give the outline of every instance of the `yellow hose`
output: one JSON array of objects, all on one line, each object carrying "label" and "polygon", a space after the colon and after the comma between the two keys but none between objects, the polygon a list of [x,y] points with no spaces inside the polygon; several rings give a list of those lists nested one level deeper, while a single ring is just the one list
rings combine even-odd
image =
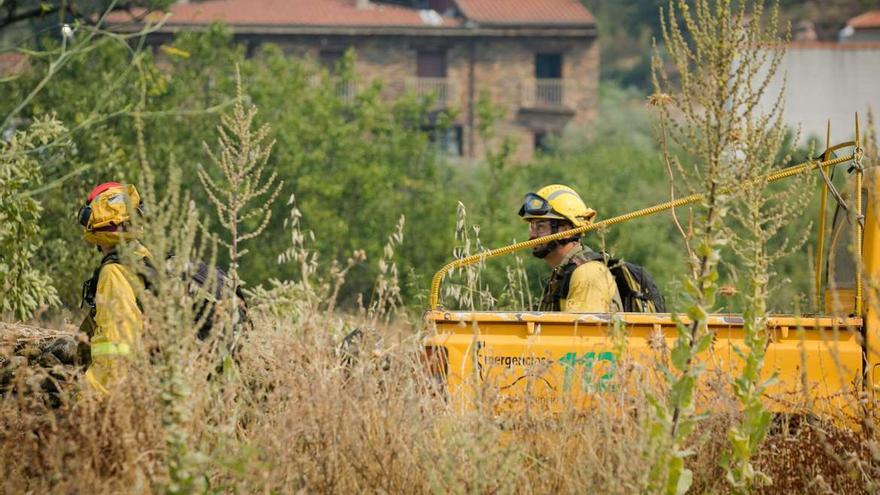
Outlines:
[{"label": "yellow hose", "polygon": [[863,283],[862,270],[862,254],[863,232],[862,220],[859,218],[862,214],[862,193],[863,171],[860,165],[856,170],[856,203],[855,207],[856,211],[856,237],[855,248],[857,252],[856,281],[856,300],[855,315],[861,316],[862,312]]},{"label": "yellow hose", "polygon": [[[670,201],[577,228],[495,249],[452,261],[441,268],[434,276],[431,283],[430,306],[432,310],[436,310],[439,302],[440,290],[443,279],[447,273],[454,269],[476,264],[482,261],[502,256],[519,250],[531,248],[543,244],[617,224],[698,202],[704,198],[704,194],[694,194],[689,196]],[[854,159],[856,154],[854,154],[820,162],[811,161],[798,164],[768,175],[763,180],[770,183],[822,167],[830,167]]]},{"label": "yellow hose", "polygon": [[[828,185],[823,181],[821,185],[817,249],[815,271],[815,287],[814,310],[817,312],[821,311],[822,291],[822,268],[824,252],[824,245],[826,225],[826,214],[828,190]],[[826,148],[830,145],[830,119],[827,124],[826,137]],[[827,148],[823,155],[823,160],[827,160],[830,154],[830,149]]]},{"label": "yellow hose", "polygon": [[856,289],[855,312],[856,316],[862,316],[863,279],[862,274],[863,265],[862,261],[863,237],[862,202],[863,167],[861,163],[863,154],[860,142],[860,133],[858,113],[855,114],[855,139],[854,162],[856,175],[855,186],[856,190],[855,192],[856,202],[855,209],[856,220],[855,224],[856,236],[855,249],[857,254],[856,259]]}]

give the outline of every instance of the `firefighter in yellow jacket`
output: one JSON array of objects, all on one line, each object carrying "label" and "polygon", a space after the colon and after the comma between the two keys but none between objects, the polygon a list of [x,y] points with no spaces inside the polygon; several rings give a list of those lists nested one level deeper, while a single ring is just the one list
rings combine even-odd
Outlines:
[{"label": "firefighter in yellow jacket", "polygon": [[86,203],[80,211],[79,222],[84,229],[83,237],[86,242],[96,246],[102,254],[101,264],[94,272],[92,278],[83,284],[83,301],[91,309],[81,328],[90,336],[91,362],[85,374],[86,381],[96,391],[105,394],[123,372],[125,364],[139,342],[143,324],[143,315],[138,305],[137,294],[141,281],[137,275],[119,262],[117,247],[123,239],[132,241],[136,256],[149,259],[149,253],[136,242],[136,234],[131,224],[132,216],[141,212],[140,196],[134,186],[110,181],[97,186],[89,193]]},{"label": "firefighter in yellow jacket", "polygon": [[[533,249],[533,255],[544,260],[553,270],[543,293],[539,311],[585,312],[608,313],[623,310],[615,279],[600,255],[580,243],[580,235],[573,236],[538,246]],[[577,192],[567,186],[559,184],[546,186],[525,196],[519,215],[529,223],[530,239],[537,238],[590,224],[597,213],[585,204]]]}]

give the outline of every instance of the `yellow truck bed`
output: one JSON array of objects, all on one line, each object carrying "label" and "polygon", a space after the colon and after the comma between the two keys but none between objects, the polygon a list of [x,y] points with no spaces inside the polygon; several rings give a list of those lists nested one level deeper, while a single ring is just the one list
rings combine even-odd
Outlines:
[{"label": "yellow truck bed", "polygon": [[[509,408],[525,400],[570,398],[577,407],[587,407],[595,394],[606,392],[614,383],[622,359],[644,370],[654,369],[674,343],[676,335],[675,324],[669,314],[619,313],[615,315],[573,313],[427,311],[425,318],[432,335],[424,343],[435,360],[441,358],[446,390],[464,408],[479,386],[490,386],[500,394]],[[812,411],[825,410],[843,411],[852,409],[854,393],[862,389],[863,354],[862,349],[862,318],[781,316],[769,318],[768,327],[772,335],[765,361],[764,376],[778,375],[778,381],[767,390],[766,404],[775,411],[793,411],[809,399]],[[714,345],[699,358],[710,371],[723,371],[728,379],[735,377],[741,362],[733,347],[743,345],[743,321],[741,315],[713,314],[708,323],[715,336]],[[618,319],[626,343],[615,342],[613,317]]]},{"label": "yellow truck bed", "polygon": [[[585,409],[597,398],[618,386],[623,394],[632,386],[649,388],[666,383],[659,378],[678,333],[669,313],[627,313],[609,314],[465,311],[440,309],[440,292],[443,276],[457,268],[472,265],[568,236],[614,225],[698,201],[703,196],[695,194],[577,228],[456,259],[437,271],[431,283],[430,309],[425,315],[429,338],[425,339],[427,365],[456,403],[468,408],[474,394],[494,391],[504,407],[519,407],[546,400],[550,408],[561,402]],[[880,233],[876,204],[880,180],[876,167],[865,171],[857,166],[850,182],[855,208],[865,216],[863,222],[851,221],[839,203],[829,230],[823,226],[828,213],[824,201],[819,213],[820,232],[816,263],[814,307],[828,314],[809,316],[776,315],[769,318],[767,328],[771,335],[762,372],[764,379],[776,375],[777,381],[767,388],[763,399],[772,411],[799,412],[804,405],[811,412],[843,413],[853,417],[864,412],[874,414],[875,393],[880,385]],[[707,377],[698,386],[698,394],[713,386],[721,393],[703,395],[710,400],[730,394],[729,383],[738,376],[743,362],[736,351],[745,345],[742,314],[713,314],[707,322],[714,338],[711,348],[696,358],[707,370]],[[774,172],[765,179],[770,182],[862,159],[858,139],[828,148],[823,155],[825,162],[810,161]],[[830,152],[852,147],[850,155],[833,158]],[[822,185],[823,198],[829,187]],[[824,305],[817,296],[825,294]]]}]

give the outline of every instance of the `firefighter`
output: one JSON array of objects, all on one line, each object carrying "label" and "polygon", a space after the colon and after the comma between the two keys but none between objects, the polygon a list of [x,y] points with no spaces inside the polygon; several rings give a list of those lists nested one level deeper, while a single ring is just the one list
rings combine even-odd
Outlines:
[{"label": "firefighter", "polygon": [[[552,270],[551,276],[544,290],[539,307],[540,311],[585,312],[608,313],[620,311],[622,306],[615,279],[606,265],[601,254],[592,251],[580,243],[580,234],[534,247],[531,254],[545,261]],[[555,184],[546,186],[525,196],[519,215],[529,223],[529,238],[533,239],[583,226],[591,223],[596,212],[585,204],[577,192],[567,186]]]},{"label": "firefighter", "polygon": [[132,223],[133,216],[142,213],[140,197],[135,187],[114,182],[107,182],[97,186],[88,194],[86,202],[79,212],[79,222],[83,229],[83,240],[96,247],[102,254],[101,262],[91,278],[83,284],[83,303],[89,307],[89,314],[80,328],[90,336],[91,361],[84,377],[93,390],[105,395],[122,373],[126,362],[139,343],[143,325],[143,316],[137,300],[137,292],[143,285],[137,274],[119,262],[117,247],[122,240],[129,240],[136,256],[149,261],[150,256],[146,249],[136,242],[137,235]]}]

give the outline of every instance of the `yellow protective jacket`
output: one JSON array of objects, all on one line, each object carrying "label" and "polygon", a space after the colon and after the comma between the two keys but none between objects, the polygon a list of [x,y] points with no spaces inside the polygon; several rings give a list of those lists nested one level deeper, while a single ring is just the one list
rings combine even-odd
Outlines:
[{"label": "yellow protective jacket", "polygon": [[622,307],[618,289],[613,276],[603,261],[591,261],[577,267],[572,274],[567,297],[560,300],[560,311],[567,312],[589,312],[610,313],[620,311]]},{"label": "yellow protective jacket", "polygon": [[541,311],[610,313],[621,311],[623,307],[614,277],[603,261],[590,259],[586,249],[579,246],[568,253],[553,271],[544,291],[540,307]]},{"label": "yellow protective jacket", "polygon": [[[117,262],[108,262],[108,257],[116,253],[112,253],[105,257],[92,282],[96,284],[94,291],[94,307],[90,316],[93,320],[93,331],[90,342],[91,354],[91,363],[85,374],[86,382],[95,390],[102,394],[106,394],[111,386],[124,372],[129,357],[139,344],[143,326],[143,315],[137,301],[137,291],[142,284],[138,276],[129,268]],[[149,258],[149,253],[142,247],[135,251],[139,256]]]}]

